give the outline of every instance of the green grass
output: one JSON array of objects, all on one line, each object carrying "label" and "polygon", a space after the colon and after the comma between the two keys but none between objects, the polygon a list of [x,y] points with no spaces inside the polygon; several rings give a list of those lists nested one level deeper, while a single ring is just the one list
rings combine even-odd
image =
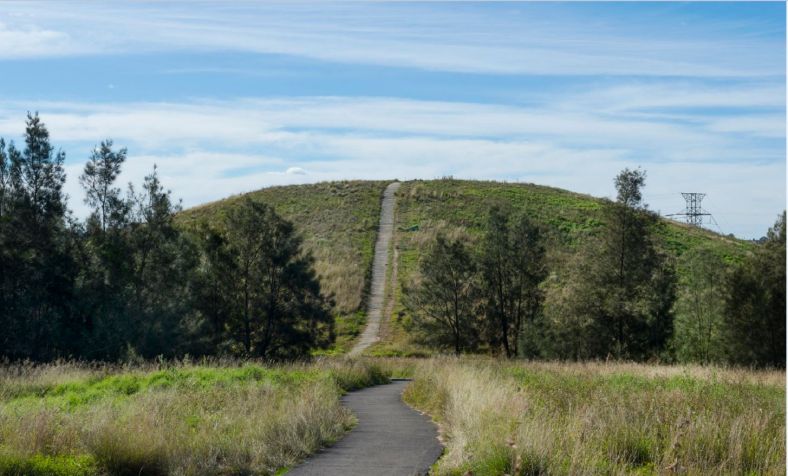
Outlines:
[{"label": "green grass", "polygon": [[442,426],[447,451],[434,469],[438,475],[557,474],[666,474],[674,472],[688,474],[785,474],[785,373],[708,367],[678,367],[626,364],[511,363],[486,358],[424,360],[413,368],[414,382],[405,392],[406,402],[431,414]]},{"label": "green grass", "polygon": [[[394,299],[388,321],[383,326],[387,332],[383,342],[370,348],[366,354],[382,356],[419,356],[430,352],[411,342],[409,331],[410,317],[400,303],[402,285],[411,281],[417,271],[420,254],[439,230],[461,235],[472,243],[484,235],[489,209],[495,205],[516,213],[525,213],[543,228],[547,237],[548,265],[557,270],[583,242],[605,226],[601,199],[560,189],[532,184],[453,180],[405,181],[398,192],[394,246],[397,251],[397,286],[389,292]],[[273,206],[277,212],[294,223],[305,240],[305,247],[315,255],[317,271],[324,289],[336,298],[337,344],[327,354],[338,354],[348,351],[363,328],[365,297],[368,291],[382,192],[388,181],[351,181],[267,188],[248,194]],[[677,257],[689,250],[702,247],[709,249],[729,263],[737,262],[754,248],[753,244],[675,222],[664,221],[655,229],[666,251]],[[215,222],[244,196],[237,196],[181,212],[178,222],[189,229],[202,220]]]},{"label": "green grass", "polygon": [[448,358],[320,359],[315,362],[272,366],[254,362],[158,363],[122,366],[58,363],[47,365],[20,364],[0,366],[0,475],[48,475],[279,474],[319,448],[337,440],[355,423],[352,415],[338,404],[341,393],[389,381],[389,377],[414,377],[404,396],[407,403],[430,414],[440,425],[446,450],[434,468],[435,475],[564,474],[785,474],[785,372],[710,367],[604,363],[517,362],[478,357]]},{"label": "green grass", "polygon": [[[560,254],[571,251],[587,237],[596,233],[604,226],[603,201],[597,198],[550,187],[531,184],[451,180],[405,182],[398,192],[397,243],[400,249],[400,279],[408,279],[418,261],[419,252],[438,230],[462,230],[473,239],[481,237],[485,231],[490,208],[494,205],[515,213],[525,213],[545,230],[548,241],[548,249],[553,259],[560,259]],[[664,240],[665,248],[677,256],[690,249],[704,246],[732,262],[754,248],[750,243],[726,237],[707,230],[691,227],[671,221],[665,221],[656,231]]]},{"label": "green grass", "polygon": [[281,216],[293,222],[297,230],[304,239],[305,249],[313,254],[318,274],[324,290],[335,297],[337,311],[341,314],[349,314],[363,309],[364,297],[368,285],[380,211],[380,204],[384,188],[390,182],[378,181],[344,181],[302,185],[270,187],[186,210],[179,214],[178,222],[188,230],[204,220],[215,223],[246,196],[269,204]]},{"label": "green grass", "polygon": [[221,200],[186,210],[178,215],[177,222],[187,229],[193,229],[204,221],[217,225],[228,211],[246,197],[261,201],[273,207],[278,214],[294,223],[297,230],[304,240],[304,248],[314,256],[316,270],[324,293],[334,298],[335,306],[337,343],[333,348],[321,354],[338,354],[346,352],[352,346],[352,342],[363,328],[365,304],[371,277],[371,268],[383,190],[389,182],[379,181],[342,181],[315,184],[271,187]]},{"label": "green grass", "polygon": [[139,370],[130,370],[117,374],[93,377],[54,385],[34,386],[8,384],[2,390],[5,405],[13,407],[31,404],[64,409],[73,409],[101,400],[110,399],[114,401],[121,401],[133,397],[137,394],[167,389],[186,392],[194,392],[217,387],[228,388],[249,385],[289,386],[312,381],[320,376],[318,371],[309,369],[291,369],[267,368],[249,364],[238,368],[176,367],[150,372]]},{"label": "green grass", "polygon": [[354,417],[339,404],[339,396],[347,391],[387,382],[390,371],[374,363],[341,359],[325,359],[311,363],[271,366],[258,363],[154,364],[139,366],[91,366],[63,363],[39,366],[23,364],[0,367],[0,475],[56,475],[271,474],[293,465],[321,446],[332,443],[354,424]]},{"label": "green grass", "polygon": [[[398,265],[399,288],[395,294],[397,300],[390,318],[391,327],[405,332],[391,331],[388,340],[379,345],[379,355],[385,347],[387,354],[397,354],[397,349],[404,349],[399,355],[422,352],[410,340],[407,333],[410,319],[401,303],[401,288],[415,278],[421,253],[432,241],[438,231],[461,237],[472,246],[484,235],[490,208],[496,206],[514,213],[525,213],[545,231],[548,265],[553,270],[559,269],[584,241],[601,231],[605,225],[602,199],[555,188],[531,184],[454,180],[440,180],[404,182],[398,192],[395,238],[399,256]],[[667,252],[676,257],[691,249],[703,247],[709,249],[729,263],[737,262],[754,248],[754,244],[664,219],[655,231]]]},{"label": "green grass", "polygon": [[88,476],[100,473],[100,471],[94,458],[88,455],[76,456],[49,456],[38,454],[28,457],[23,457],[0,453],[0,474],[8,476]]}]

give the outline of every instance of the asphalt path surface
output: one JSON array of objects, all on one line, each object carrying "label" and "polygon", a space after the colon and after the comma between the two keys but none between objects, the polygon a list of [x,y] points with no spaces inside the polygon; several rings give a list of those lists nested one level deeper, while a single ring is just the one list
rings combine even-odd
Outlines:
[{"label": "asphalt path surface", "polygon": [[345,476],[361,475],[404,476],[427,474],[430,467],[440,456],[442,448],[437,438],[437,429],[430,419],[404,404],[401,399],[401,395],[408,381],[394,381],[389,384],[372,387],[350,393],[343,397],[342,403],[356,415],[359,423],[345,437],[332,446],[320,451],[286,474],[300,476],[306,475]]}]

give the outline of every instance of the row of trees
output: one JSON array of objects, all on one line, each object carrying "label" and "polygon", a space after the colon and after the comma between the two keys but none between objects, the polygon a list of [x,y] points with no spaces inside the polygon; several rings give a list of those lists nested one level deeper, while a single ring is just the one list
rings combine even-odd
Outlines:
[{"label": "row of trees", "polygon": [[[287,359],[330,344],[333,338],[332,301],[322,294],[311,261],[292,225],[264,204],[246,200],[222,217],[185,231],[174,222],[180,207],[162,185],[155,168],[138,189],[130,185],[125,192],[116,184],[128,152],[106,141],[94,150],[79,179],[92,214],[84,221],[76,220],[68,211],[63,192],[65,155],[51,147],[47,130],[36,114],[27,117],[24,149],[0,142],[0,357],[43,360],[66,357],[113,360],[137,355],[141,357],[228,354]],[[695,249],[683,254],[675,263],[662,249],[657,236],[661,221],[642,204],[643,171],[624,170],[616,179],[617,200],[604,205],[606,226],[566,260],[547,257],[545,233],[525,216],[516,216],[497,208],[491,210],[486,234],[477,242],[461,232],[440,233],[421,261],[420,280],[405,291],[405,301],[425,342],[460,353],[487,349],[508,357],[674,359],[704,362],[727,361],[750,365],[785,366],[785,213],[753,253],[731,266],[711,249]]]},{"label": "row of trees", "polygon": [[116,183],[127,154],[126,149],[114,150],[112,142],[107,140],[94,150],[79,179],[92,212],[83,223],[75,219],[67,209],[63,192],[65,154],[54,151],[46,128],[37,115],[28,115],[24,150],[0,140],[0,329],[0,357],[44,360],[62,357],[117,359],[135,355],[143,357],[229,353],[280,359],[303,354],[314,347],[327,345],[333,337],[330,301],[322,295],[310,258],[301,251],[301,242],[291,224],[277,216],[269,206],[249,200],[231,211],[225,219],[185,233],[173,221],[180,207],[163,187],[155,168],[138,190],[130,184],[125,194]]},{"label": "row of trees", "polygon": [[[545,234],[525,216],[509,216],[496,207],[491,210],[486,233],[477,246],[463,232],[439,233],[420,263],[420,278],[406,293],[405,301],[422,341],[461,353],[486,348],[501,355],[569,359],[610,358],[675,360],[702,362],[734,362],[739,364],[785,367],[785,213],[769,233],[766,241],[740,263],[731,266],[711,250],[701,248],[686,252],[677,262],[662,250],[658,230],[664,224],[641,201],[646,172],[626,169],[616,177],[617,200],[604,205],[605,227],[565,260],[547,260],[545,250]],[[548,261],[555,265],[548,273]]]},{"label": "row of trees", "polygon": [[683,256],[679,266],[684,268],[684,277],[677,306],[675,349],[677,357],[681,360],[703,362],[727,361],[747,365],[785,366],[786,310],[785,292],[786,286],[786,216],[784,212],[753,252],[741,262],[733,266],[726,265],[722,258],[707,249],[694,250]]},{"label": "row of trees", "polygon": [[413,312],[417,326],[423,331],[423,336],[428,343],[451,348],[458,354],[478,349],[480,345],[485,344],[509,357],[523,354],[520,337],[526,327],[533,324],[540,314],[544,297],[539,285],[546,277],[545,253],[539,229],[524,215],[513,221],[497,207],[490,212],[489,230],[478,254],[473,254],[467,246],[467,237],[460,236],[451,238],[439,233],[421,262],[421,280],[415,287],[405,290],[406,305]]}]

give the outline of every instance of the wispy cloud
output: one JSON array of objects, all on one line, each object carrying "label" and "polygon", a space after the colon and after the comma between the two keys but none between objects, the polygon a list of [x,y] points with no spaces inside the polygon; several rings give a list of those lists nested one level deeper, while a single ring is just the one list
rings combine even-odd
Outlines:
[{"label": "wispy cloud", "polygon": [[[681,209],[678,192],[698,188],[707,193],[721,220],[731,213],[729,233],[757,234],[737,216],[758,204],[758,208],[777,211],[785,204],[783,143],[753,145],[752,136],[784,137],[784,116],[770,112],[743,117],[735,112],[727,116],[717,111],[693,112],[693,126],[666,123],[660,114],[628,117],[632,110],[642,111],[657,103],[678,106],[706,105],[723,107],[742,102],[735,94],[728,96],[704,89],[698,101],[685,89],[680,96],[657,101],[645,94],[624,94],[595,114],[582,102],[587,93],[578,93],[577,101],[564,95],[564,100],[525,107],[380,98],[309,97],[284,99],[248,99],[224,102],[208,101],[185,104],[149,103],[114,105],[83,103],[36,103],[56,142],[73,151],[110,136],[131,149],[124,180],[139,181],[157,162],[167,185],[189,206],[269,185],[352,178],[432,178],[445,175],[542,183],[602,196],[611,194],[611,177],[623,167],[640,165],[650,171],[648,192],[653,194],[652,207],[667,212]],[[19,137],[24,110],[31,104],[0,103],[0,136]],[[82,196],[76,181],[84,158],[70,156],[68,192],[74,197]],[[771,102],[754,93],[754,101],[770,107]],[[71,205],[81,212],[83,206],[75,199]]]},{"label": "wispy cloud", "polygon": [[25,27],[12,27],[0,21],[0,57],[13,59],[42,56],[54,56],[96,53],[95,49],[76,43],[68,33],[51,29],[47,29],[32,25]]},{"label": "wispy cloud", "polygon": [[647,196],[653,208],[672,213],[683,207],[678,191],[707,191],[706,203],[728,232],[759,237],[785,203],[785,4],[618,3],[324,3],[4,2],[0,11],[0,67],[12,74],[0,75],[0,136],[19,139],[26,110],[39,110],[55,141],[69,153],[67,187],[74,209],[84,214],[77,178],[91,147],[108,136],[131,151],[122,180],[139,182],[156,162],[165,182],[188,206],[269,185],[351,178],[430,178],[444,176],[537,182],[598,195],[611,194],[611,177],[624,166],[642,166],[649,171]]},{"label": "wispy cloud", "polygon": [[[18,113],[33,107],[45,112],[48,125],[56,135],[72,141],[94,141],[102,137],[129,139],[148,149],[176,144],[181,147],[214,144],[234,148],[264,145],[287,148],[301,147],[310,152],[310,143],[324,136],[413,136],[531,141],[544,140],[570,146],[634,151],[645,160],[673,161],[686,159],[689,152],[695,161],[718,161],[736,157],[742,149],[757,150],[748,139],[754,137],[785,138],[785,115],[775,111],[782,108],[780,95],[771,88],[750,92],[754,105],[767,108],[761,112],[751,109],[746,113],[724,109],[745,104],[744,98],[728,87],[716,92],[707,86],[697,86],[698,98],[686,89],[675,95],[657,95],[650,85],[635,93],[636,86],[627,86],[627,94],[613,95],[606,87],[597,93],[559,94],[553,102],[547,95],[542,104],[521,106],[367,97],[312,97],[277,99],[245,99],[225,102],[102,104],[45,102],[39,103],[0,103],[7,112],[0,117],[0,133],[10,134],[18,129]],[[681,108],[683,112],[666,114],[660,107]],[[778,159],[780,150],[775,150],[772,159]],[[707,154],[693,152],[707,149]]]},{"label": "wispy cloud", "polygon": [[[656,12],[644,18],[596,14],[593,21],[558,4],[515,4],[486,10],[467,5],[463,8],[440,8],[427,4],[277,4],[243,3],[230,6],[225,4],[200,4],[200,9],[183,3],[111,4],[62,2],[42,8],[35,3],[6,3],[0,21],[15,20],[26,27],[13,31],[13,42],[0,42],[0,58],[107,53],[196,50],[203,51],[239,51],[300,56],[325,61],[416,68],[431,70],[506,74],[692,76],[707,77],[781,75],[785,69],[784,60],[775,64],[773,51],[784,47],[784,40],[770,33],[769,24],[763,27],[760,34],[741,33],[741,23],[732,18],[724,23],[705,24],[698,15],[685,15],[692,24],[677,24],[672,17]],[[708,55],[711,49],[721,54]]]}]

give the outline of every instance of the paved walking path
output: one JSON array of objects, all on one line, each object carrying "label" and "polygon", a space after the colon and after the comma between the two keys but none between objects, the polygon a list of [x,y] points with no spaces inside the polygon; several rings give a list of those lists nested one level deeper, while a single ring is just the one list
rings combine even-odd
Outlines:
[{"label": "paved walking path", "polygon": [[372,387],[347,394],[341,401],[358,417],[358,425],[334,445],[319,452],[301,465],[288,472],[288,476],[320,475],[325,476],[352,476],[357,475],[406,476],[427,474],[431,465],[437,460],[442,450],[438,440],[436,427],[429,419],[402,403],[401,396],[407,381],[395,381],[389,384]]},{"label": "paved walking path", "polygon": [[400,182],[393,182],[385,189],[382,201],[378,235],[375,247],[373,262],[372,279],[367,310],[367,324],[359,340],[351,350],[349,355],[357,355],[378,340],[385,290],[390,241],[393,235],[394,219],[394,211],[396,204],[395,194],[400,185]]},{"label": "paved walking path", "polygon": [[[342,398],[342,403],[351,410],[358,419],[358,425],[336,444],[319,452],[286,474],[291,475],[352,476],[357,475],[406,476],[426,474],[443,450],[437,438],[437,429],[430,419],[405,405],[400,399],[407,381],[395,381],[391,383],[352,392]],[[400,184],[394,181],[385,189],[381,207],[379,230],[375,250],[371,287],[367,313],[367,325],[358,342],[349,354],[356,355],[378,340],[384,298],[389,250],[394,224],[395,194]]]}]

